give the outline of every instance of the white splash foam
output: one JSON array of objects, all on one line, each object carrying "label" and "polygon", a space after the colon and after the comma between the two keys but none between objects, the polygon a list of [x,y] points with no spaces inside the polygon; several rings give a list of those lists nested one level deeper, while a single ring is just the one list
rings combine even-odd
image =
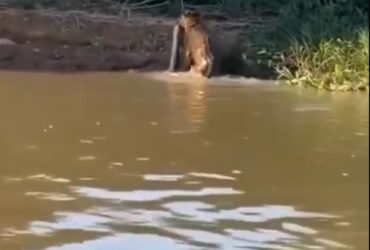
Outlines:
[{"label": "white splash foam", "polygon": [[318,233],[319,232],[311,228],[304,226],[302,226],[297,224],[284,222],[283,224],[282,222],[282,228],[288,231],[305,234],[306,235],[314,235]]},{"label": "white splash foam", "polygon": [[160,200],[167,198],[174,197],[201,197],[206,196],[229,195],[236,195],[243,194],[244,192],[227,187],[227,188],[220,187],[210,188],[203,188],[199,190],[144,190],[122,191],[111,191],[103,189],[98,188],[82,187],[72,187],[71,189],[76,193],[82,196],[93,198],[119,201],[128,202],[132,201],[139,202],[155,201]]},{"label": "white splash foam", "polygon": [[187,72],[177,72],[175,73],[163,71],[154,72],[143,74],[148,78],[169,83],[178,83],[195,84],[204,83],[212,85],[225,86],[243,86],[258,85],[256,86],[265,85],[271,85],[271,86],[280,84],[275,80],[268,80],[253,78],[248,78],[240,76],[232,75],[226,75],[214,77],[207,79],[203,78],[191,73]]},{"label": "white splash foam", "polygon": [[338,242],[336,241],[330,240],[328,239],[318,238],[316,239],[315,240],[315,241],[322,244],[327,246],[328,247],[337,249],[342,248],[342,249],[344,248],[348,248],[350,247],[346,245]]},{"label": "white splash foam", "polygon": [[218,179],[223,180],[235,180],[235,178],[233,177],[219,174],[207,173],[193,172],[188,173],[189,176],[204,178]]},{"label": "white splash foam", "polygon": [[147,181],[177,181],[184,178],[184,176],[182,175],[157,175],[151,174],[153,175],[148,174],[143,176],[143,179]]}]

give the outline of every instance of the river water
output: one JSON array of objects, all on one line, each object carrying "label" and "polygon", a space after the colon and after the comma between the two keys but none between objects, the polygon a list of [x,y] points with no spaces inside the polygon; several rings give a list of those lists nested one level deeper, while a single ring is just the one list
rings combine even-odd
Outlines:
[{"label": "river water", "polygon": [[271,84],[218,85],[158,81],[133,74],[47,74],[0,72],[0,249],[55,250],[131,250],[268,249],[368,249],[368,157],[369,97],[363,93],[331,93]]}]

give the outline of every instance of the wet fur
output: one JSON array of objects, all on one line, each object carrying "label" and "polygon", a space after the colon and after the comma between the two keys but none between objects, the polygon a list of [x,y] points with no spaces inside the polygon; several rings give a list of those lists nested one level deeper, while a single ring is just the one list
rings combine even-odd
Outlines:
[{"label": "wet fur", "polygon": [[191,11],[183,14],[180,18],[178,23],[179,27],[179,34],[178,38],[180,41],[179,45],[183,50],[186,70],[189,70],[194,73],[209,78],[213,72],[214,64],[214,58],[210,36],[208,31],[205,26],[202,22],[200,14],[197,12]]}]

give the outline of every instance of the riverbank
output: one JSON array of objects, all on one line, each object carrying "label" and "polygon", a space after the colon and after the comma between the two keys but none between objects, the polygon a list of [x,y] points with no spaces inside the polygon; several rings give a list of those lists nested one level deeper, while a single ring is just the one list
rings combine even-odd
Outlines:
[{"label": "riverbank", "polygon": [[[279,4],[278,8],[271,6],[251,9],[244,6],[248,13],[239,18],[229,14],[226,19],[205,18],[213,33],[220,36],[223,57],[222,64],[223,73],[258,78],[279,80],[295,85],[306,86],[333,91],[369,90],[368,31],[368,15],[367,8],[359,3],[346,2],[344,6],[338,3],[331,5],[327,3],[317,5],[301,0],[299,2],[289,1]],[[43,71],[125,71],[129,70],[144,71],[166,70],[169,63],[172,29],[176,19],[164,14],[144,12],[127,15],[109,14],[100,10],[96,12],[75,11],[59,9],[36,8],[27,10],[9,7],[0,10],[0,69]],[[261,9],[270,10],[261,13]]]},{"label": "riverbank", "polygon": [[[50,71],[116,71],[135,70],[146,71],[167,69],[170,55],[172,28],[175,22],[174,18],[155,17],[142,14],[138,14],[127,19],[123,19],[118,16],[108,15],[95,15],[74,11],[65,12],[61,11],[31,10],[23,10],[8,9],[0,11],[0,69]],[[223,35],[228,37],[228,41],[237,39],[238,34],[242,27],[243,23],[221,23],[211,20],[210,25],[215,29],[219,29]]]}]

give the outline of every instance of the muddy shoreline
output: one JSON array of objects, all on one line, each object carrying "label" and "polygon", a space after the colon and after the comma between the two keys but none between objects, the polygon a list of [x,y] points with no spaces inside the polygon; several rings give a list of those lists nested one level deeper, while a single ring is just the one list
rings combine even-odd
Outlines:
[{"label": "muddy shoreline", "polygon": [[[65,12],[5,9],[0,11],[0,70],[19,70],[73,72],[80,71],[121,71],[134,70],[141,71],[166,70],[169,62],[172,28],[176,20],[162,17],[138,16],[133,17],[128,20],[116,16],[96,15],[91,15],[81,12]],[[234,23],[230,24],[209,22],[212,28],[220,30],[222,34],[228,37],[227,41],[235,41],[243,24]],[[223,47],[231,46],[227,44]]]}]

